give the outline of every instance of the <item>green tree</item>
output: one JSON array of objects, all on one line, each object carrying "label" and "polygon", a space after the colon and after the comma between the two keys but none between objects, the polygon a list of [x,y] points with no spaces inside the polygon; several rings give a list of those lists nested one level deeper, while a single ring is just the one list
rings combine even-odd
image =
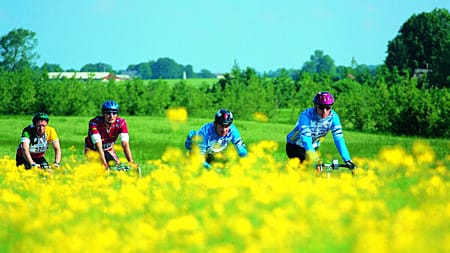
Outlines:
[{"label": "green tree", "polygon": [[193,66],[189,64],[185,66],[184,69],[185,74],[186,72],[186,77],[189,78],[193,78],[194,76]]},{"label": "green tree", "polygon": [[275,91],[275,96],[276,108],[289,108],[293,105],[295,104],[295,99],[296,95],[295,95],[298,91],[298,90],[294,82],[285,69],[281,69],[279,76],[273,79],[273,83]]},{"label": "green tree", "polygon": [[41,71],[48,72],[63,72],[64,70],[57,64],[44,63],[41,67]]},{"label": "green tree", "polygon": [[214,78],[217,76],[210,71],[206,69],[202,69],[197,75],[199,76],[197,77],[204,78]]},{"label": "green tree", "polygon": [[33,81],[32,72],[30,69],[25,69],[22,71],[5,71],[0,74],[1,78],[0,79],[0,99],[2,102],[0,113],[11,114],[21,114],[25,113],[27,114],[34,113],[35,108],[35,104],[37,100],[36,95],[38,93],[36,89]]},{"label": "green tree", "polygon": [[147,87],[147,91],[149,95],[148,106],[147,110],[150,115],[163,115],[165,111],[169,106],[171,101],[171,96],[172,88],[168,85],[167,81],[159,79],[159,80],[149,82]]},{"label": "green tree", "polygon": [[144,62],[136,65],[129,65],[127,69],[127,71],[135,71],[138,77],[139,77],[142,79],[151,79],[152,77],[152,71],[151,66],[152,62]]},{"label": "green tree", "polygon": [[21,28],[11,30],[7,35],[1,37],[0,42],[0,53],[2,57],[0,64],[5,70],[10,71],[20,71],[27,68],[31,68],[35,66],[34,59],[38,58],[38,56],[34,51],[38,43],[35,32]]},{"label": "green tree", "polygon": [[183,66],[177,63],[172,59],[165,57],[166,58],[161,58],[157,59],[157,61],[151,65],[152,71],[152,78],[155,79],[163,78],[171,79],[182,78],[182,75],[184,68]]},{"label": "green tree", "polygon": [[[123,112],[127,112],[130,115],[145,115],[147,108],[147,102],[149,98],[147,90],[143,83],[143,81],[139,79],[130,80],[125,82],[125,84],[120,84],[120,88],[124,88],[124,92],[121,92],[120,95],[121,107]],[[119,85],[113,84],[117,87]]]},{"label": "green tree", "polygon": [[334,76],[336,73],[336,67],[333,59],[328,55],[324,55],[324,52],[321,50],[315,50],[313,55],[311,55],[310,60],[304,63],[302,70],[303,72],[314,73],[319,73],[317,74],[325,73],[330,74]]},{"label": "green tree", "polygon": [[439,57],[433,57],[431,65],[432,71],[430,74],[430,82],[436,86],[440,88],[445,87],[450,88],[450,43],[447,43],[441,47],[438,51],[437,56]]},{"label": "green tree", "polygon": [[80,70],[82,72],[113,72],[112,66],[108,64],[99,62],[100,63],[92,64],[87,64],[83,66]]},{"label": "green tree", "polygon": [[205,108],[210,108],[212,99],[208,96],[207,92],[208,86],[206,85],[202,85],[199,87],[195,87],[192,85],[187,84],[186,80],[182,80],[176,83],[175,83],[172,89],[170,107],[186,107],[188,111],[189,115],[202,116],[205,114],[201,114],[205,111]]},{"label": "green tree", "polygon": [[[406,70],[411,77],[417,69],[432,69],[432,75],[436,75],[436,79],[446,81],[447,76],[449,76],[448,68],[449,62],[448,53],[450,41],[450,13],[445,9],[435,9],[429,13],[422,13],[418,15],[412,15],[401,27],[397,36],[392,40],[388,42],[387,56],[385,62],[389,69],[393,70],[395,66],[399,71]],[[442,64],[448,65],[442,69]]]}]

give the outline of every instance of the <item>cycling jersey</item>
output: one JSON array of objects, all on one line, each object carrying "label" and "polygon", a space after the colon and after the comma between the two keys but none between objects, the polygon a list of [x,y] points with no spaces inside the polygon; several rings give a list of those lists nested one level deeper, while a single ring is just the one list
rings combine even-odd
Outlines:
[{"label": "cycling jersey", "polygon": [[107,126],[109,126],[104,122],[104,118],[101,116],[97,116],[90,120],[89,123],[88,135],[85,139],[85,147],[96,150],[95,144],[100,141],[102,142],[103,150],[105,151],[109,151],[113,149],[113,146],[119,136],[122,142],[128,142],[129,140],[128,130],[126,121],[123,118],[117,117],[116,121],[112,124],[108,130]]},{"label": "cycling jersey", "polygon": [[190,132],[185,144],[186,147],[189,151],[191,148],[191,143],[192,137],[196,134],[200,136],[200,140],[199,147],[202,154],[211,154],[223,151],[227,146],[230,142],[234,144],[240,156],[246,156],[248,152],[239,132],[235,125],[232,124],[229,131],[226,136],[221,136],[217,134],[215,129],[214,122],[210,122],[205,124],[200,128],[198,132],[192,131]]},{"label": "cycling jersey", "polygon": [[16,154],[17,157],[25,157],[22,148],[22,143],[24,142],[29,143],[29,151],[32,158],[40,158],[44,157],[46,151],[48,150],[49,144],[59,139],[56,130],[52,127],[47,125],[45,132],[40,138],[38,135],[35,126],[32,124],[23,129],[19,146],[17,149]]},{"label": "cycling jersey", "polygon": [[304,148],[307,151],[315,152],[315,149],[319,148],[320,144],[320,138],[325,137],[330,130],[331,130],[334,141],[339,153],[344,161],[352,160],[351,159],[349,152],[345,143],[342,126],[338,114],[332,109],[328,117],[321,119],[314,108],[309,108],[302,112],[293,130],[287,135],[286,139],[288,143],[294,144]]}]

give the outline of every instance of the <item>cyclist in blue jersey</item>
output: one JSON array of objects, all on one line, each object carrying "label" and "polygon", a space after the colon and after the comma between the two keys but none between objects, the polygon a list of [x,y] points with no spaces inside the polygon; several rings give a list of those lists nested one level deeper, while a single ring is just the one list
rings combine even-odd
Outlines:
[{"label": "cyclist in blue jersey", "polygon": [[298,158],[302,162],[308,158],[314,160],[316,159],[316,152],[320,145],[320,139],[325,136],[331,130],[335,145],[343,160],[350,169],[354,169],[356,167],[352,160],[344,139],[343,131],[339,116],[332,108],[334,103],[334,97],[328,92],[319,92],[313,97],[314,106],[303,111],[297,121],[293,130],[286,136],[286,153],[289,158]]},{"label": "cyclist in blue jersey", "polygon": [[240,157],[246,156],[248,152],[239,132],[236,126],[232,124],[233,122],[233,116],[231,112],[225,109],[219,109],[215,114],[215,118],[214,122],[210,122],[203,125],[198,132],[194,130],[190,131],[186,139],[185,144],[186,149],[190,151],[192,150],[192,143],[195,136],[198,136],[200,140],[198,144],[201,154],[205,156],[205,162],[204,164],[207,169],[211,167],[210,163],[214,160],[214,154],[225,150],[229,143],[233,143]]}]

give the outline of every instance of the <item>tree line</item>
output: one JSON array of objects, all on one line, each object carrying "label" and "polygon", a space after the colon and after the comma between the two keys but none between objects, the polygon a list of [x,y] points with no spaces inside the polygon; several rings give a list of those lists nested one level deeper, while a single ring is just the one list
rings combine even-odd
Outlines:
[{"label": "tree line", "polygon": [[312,98],[317,91],[329,91],[336,97],[335,109],[340,115],[344,126],[349,129],[371,133],[390,133],[398,135],[433,137],[450,137],[450,88],[427,88],[418,86],[418,79],[414,77],[405,77],[384,67],[379,68],[375,77],[367,83],[359,83],[353,76],[334,81],[330,75],[305,73],[296,80],[292,79],[285,70],[276,78],[258,75],[252,68],[240,69],[236,64],[230,72],[212,84],[205,83],[195,86],[184,80],[169,85],[164,79],[146,81],[136,78],[131,80],[102,82],[95,80],[82,81],[75,79],[49,80],[46,75],[37,76],[31,71],[0,73],[0,100],[0,114],[12,115],[23,114],[30,115],[37,111],[43,111],[53,115],[95,115],[99,113],[102,102],[109,99],[115,99],[121,106],[121,115],[142,115],[163,116],[168,108],[186,107],[190,116],[212,118],[211,113],[221,107],[231,110],[237,119],[252,120],[255,112],[266,115],[270,121],[283,110],[291,111],[289,118],[282,119],[283,123],[293,124],[302,110],[312,105]]}]

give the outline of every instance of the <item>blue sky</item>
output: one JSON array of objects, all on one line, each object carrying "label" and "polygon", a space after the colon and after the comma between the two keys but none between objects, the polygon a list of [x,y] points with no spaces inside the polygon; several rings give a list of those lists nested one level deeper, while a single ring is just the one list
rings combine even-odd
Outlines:
[{"label": "blue sky", "polygon": [[436,8],[450,9],[450,1],[446,0],[316,0],[312,1],[294,0],[102,0],[79,0],[75,1],[63,0],[7,0],[0,3],[0,36],[4,36],[14,28],[24,28],[35,32],[38,43],[36,51],[40,56],[36,63],[41,66],[44,62],[58,64],[65,69],[69,68],[80,69],[84,64],[101,62],[109,64],[116,70],[126,69],[129,64],[136,64],[164,57],[168,57],[183,65],[191,64],[196,72],[205,69],[215,72],[228,72],[236,62],[240,68],[251,67],[261,72],[278,69],[282,67],[300,69],[316,50],[321,50],[332,57],[337,65],[350,66],[352,57],[360,64],[379,64],[384,61],[388,42],[396,36],[402,24],[412,15],[431,11]]}]

